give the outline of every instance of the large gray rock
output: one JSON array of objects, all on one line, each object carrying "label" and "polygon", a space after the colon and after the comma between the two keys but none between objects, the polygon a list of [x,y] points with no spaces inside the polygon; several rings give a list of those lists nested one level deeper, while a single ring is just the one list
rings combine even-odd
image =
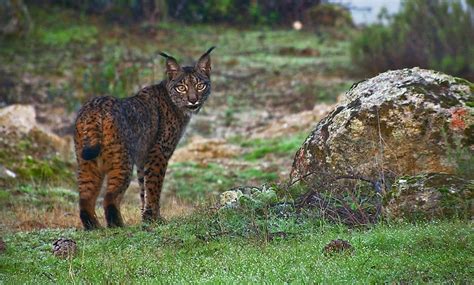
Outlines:
[{"label": "large gray rock", "polygon": [[474,139],[473,99],[474,85],[468,81],[430,70],[414,68],[386,72],[356,85],[347,92],[345,101],[340,104],[327,116],[319,122],[296,154],[290,176],[292,180],[305,177],[310,173],[320,177],[330,175],[359,175],[374,180],[379,180],[384,175],[397,176],[436,172],[455,173],[457,164],[450,151],[461,148],[470,156],[472,156]]}]

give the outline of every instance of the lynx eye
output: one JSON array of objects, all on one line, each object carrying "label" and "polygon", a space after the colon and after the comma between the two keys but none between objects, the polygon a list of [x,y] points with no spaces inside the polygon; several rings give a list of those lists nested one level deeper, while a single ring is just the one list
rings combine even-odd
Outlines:
[{"label": "lynx eye", "polygon": [[206,84],[202,83],[199,83],[197,86],[197,90],[200,91],[204,90],[206,88]]},{"label": "lynx eye", "polygon": [[175,87],[176,90],[181,93],[186,91],[187,89],[188,88],[184,85],[179,85]]}]

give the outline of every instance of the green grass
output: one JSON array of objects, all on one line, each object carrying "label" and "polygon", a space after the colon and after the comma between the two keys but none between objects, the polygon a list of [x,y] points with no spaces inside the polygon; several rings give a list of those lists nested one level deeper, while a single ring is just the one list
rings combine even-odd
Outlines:
[{"label": "green grass", "polygon": [[64,47],[72,43],[80,43],[86,45],[90,45],[96,42],[96,38],[98,34],[97,28],[93,26],[74,26],[70,27],[65,27],[61,29],[51,30],[40,30],[40,40],[43,44],[56,47]]},{"label": "green grass", "polygon": [[[7,246],[6,252],[0,255],[0,280],[5,284],[38,283],[148,283],[152,282],[167,283],[351,283],[435,282],[471,283],[474,277],[474,251],[472,226],[466,222],[448,221],[415,224],[379,225],[367,230],[351,230],[341,226],[320,225],[310,220],[304,220],[293,224],[292,232],[285,238],[265,239],[263,235],[248,237],[225,235],[210,235],[205,221],[210,217],[195,216],[185,219],[175,220],[166,225],[146,230],[136,227],[88,232],[72,230],[44,230],[27,233],[11,233],[4,236]],[[59,260],[51,254],[51,243],[59,237],[73,238],[78,243],[78,255],[72,260]],[[322,248],[331,240],[338,238],[347,240],[356,248],[352,254],[323,255]]]},{"label": "green grass", "polygon": [[307,134],[302,133],[296,134],[289,137],[284,137],[268,139],[255,139],[247,140],[241,137],[234,137],[230,139],[231,142],[239,145],[247,150],[246,154],[243,156],[244,160],[251,161],[256,161],[260,159],[265,157],[266,155],[271,154],[282,157],[290,157],[294,155],[296,151],[300,148]]},{"label": "green grass", "polygon": [[217,195],[222,192],[234,187],[252,182],[251,184],[258,184],[274,182],[278,179],[278,175],[273,172],[268,172],[261,170],[256,166],[254,167],[250,166],[243,169],[234,169],[220,165],[216,163],[210,163],[203,165],[197,163],[189,162],[187,163],[179,163],[171,164],[165,182],[165,186],[167,190],[182,199],[191,201],[202,200]]}]

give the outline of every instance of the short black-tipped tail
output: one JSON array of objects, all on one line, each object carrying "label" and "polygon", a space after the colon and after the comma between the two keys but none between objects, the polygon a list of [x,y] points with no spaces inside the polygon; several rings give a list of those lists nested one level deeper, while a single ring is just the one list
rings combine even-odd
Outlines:
[{"label": "short black-tipped tail", "polygon": [[101,149],[100,145],[97,145],[89,147],[84,147],[81,155],[84,160],[90,160],[94,159],[99,156]]}]

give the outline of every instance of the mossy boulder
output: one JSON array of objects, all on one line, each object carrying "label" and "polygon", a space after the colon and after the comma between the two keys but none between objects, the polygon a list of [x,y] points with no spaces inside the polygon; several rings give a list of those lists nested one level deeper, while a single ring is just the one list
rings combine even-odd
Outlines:
[{"label": "mossy boulder", "polygon": [[407,176],[398,178],[389,191],[384,200],[384,213],[386,217],[399,220],[408,220],[429,219],[447,217],[455,217],[459,218],[472,219],[474,216],[473,197],[474,199],[474,181],[465,179],[454,175],[441,173],[431,173],[414,176]]},{"label": "mossy boulder", "polygon": [[472,106],[474,85],[470,82],[435,71],[416,68],[385,72],[375,77],[354,85],[346,94],[346,99],[317,124],[295,156],[290,176],[292,180],[304,178],[311,174],[321,179],[330,175],[358,175],[374,181],[384,180],[388,177],[394,177],[424,173],[456,173],[459,167],[452,154],[454,150],[462,150],[471,157],[474,150],[474,110]]}]

